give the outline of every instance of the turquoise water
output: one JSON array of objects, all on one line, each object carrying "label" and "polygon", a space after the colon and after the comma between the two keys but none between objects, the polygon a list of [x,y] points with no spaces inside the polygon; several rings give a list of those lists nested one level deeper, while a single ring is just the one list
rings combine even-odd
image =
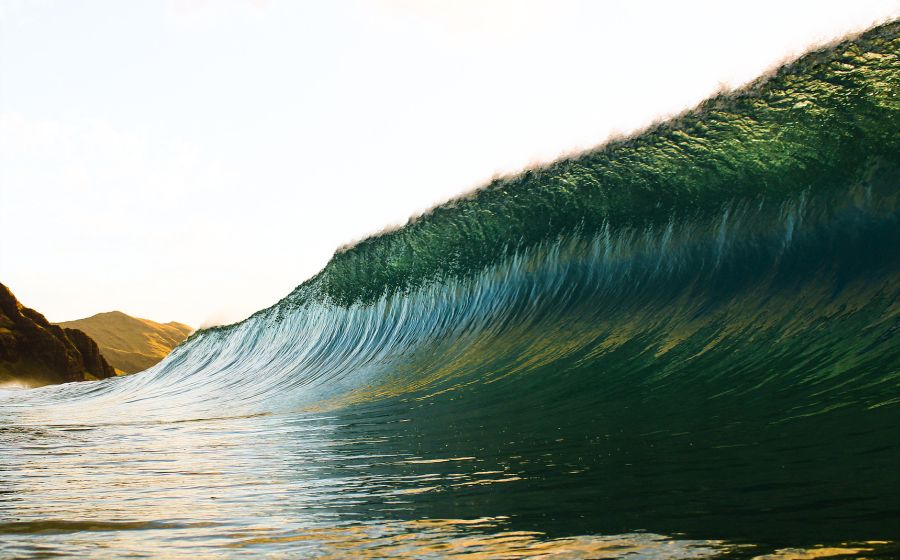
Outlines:
[{"label": "turquoise water", "polygon": [[276,305],[236,325],[198,333],[153,369],[130,377],[30,390],[0,389],[0,556],[172,557],[307,556],[332,557],[795,558],[900,556],[900,390],[900,251],[897,24],[888,24],[852,41],[810,56],[745,91],[707,102],[696,111],[624,142],[495,184],[469,198],[449,203],[409,225],[340,252],[322,272]]}]

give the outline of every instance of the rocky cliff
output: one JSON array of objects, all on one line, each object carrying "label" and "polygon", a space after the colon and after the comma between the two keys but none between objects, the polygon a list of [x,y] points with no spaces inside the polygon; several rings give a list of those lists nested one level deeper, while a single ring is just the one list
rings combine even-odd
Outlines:
[{"label": "rocky cliff", "polygon": [[81,329],[97,342],[103,355],[115,369],[122,373],[133,373],[145,370],[162,360],[172,349],[186,339],[193,329],[187,325],[175,322],[164,323],[133,317],[119,311],[112,311],[77,320],[59,323],[61,327]]},{"label": "rocky cliff", "polygon": [[17,383],[29,386],[35,386],[105,378],[115,376],[115,371],[103,357],[97,344],[84,332],[51,324],[43,315],[32,309],[23,306],[5,285],[0,284],[0,383]]}]

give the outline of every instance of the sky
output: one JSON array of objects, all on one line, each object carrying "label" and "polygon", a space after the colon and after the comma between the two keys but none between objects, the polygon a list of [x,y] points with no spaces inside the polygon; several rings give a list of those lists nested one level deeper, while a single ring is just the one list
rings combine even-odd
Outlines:
[{"label": "sky", "polygon": [[815,46],[900,15],[900,0],[619,1],[533,0],[336,0],[332,1],[226,0],[97,1],[0,0],[0,279],[25,304],[60,322],[112,310],[158,321],[178,320],[196,327],[235,321],[274,303],[325,265],[336,248],[407,219],[497,176],[583,150],[689,108],[715,92],[737,86]]}]

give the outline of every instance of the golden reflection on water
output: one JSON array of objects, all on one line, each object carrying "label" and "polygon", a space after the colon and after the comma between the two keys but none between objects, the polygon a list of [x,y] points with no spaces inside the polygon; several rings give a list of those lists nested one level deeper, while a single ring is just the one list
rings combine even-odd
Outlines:
[{"label": "golden reflection on water", "polygon": [[585,535],[550,539],[541,532],[503,530],[504,517],[485,517],[476,519],[427,519],[412,521],[391,521],[331,527],[312,527],[296,532],[281,532],[269,529],[230,535],[235,541],[228,548],[251,551],[256,547],[274,547],[326,559],[357,558],[462,558],[472,560],[504,558],[509,559],[541,558],[564,559],[662,558],[677,559],[727,558],[735,554],[754,560],[813,560],[821,558],[865,558],[858,555],[873,552],[892,543],[888,541],[869,541],[862,543],[846,543],[840,546],[823,546],[781,549],[769,554],[753,555],[754,545],[737,545],[718,540],[696,540],[680,539],[649,533],[635,533],[619,535]]},{"label": "golden reflection on water", "polygon": [[294,533],[275,533],[265,535],[237,534],[231,548],[248,548],[272,545],[280,546],[291,544],[297,547],[296,551],[328,559],[351,558],[463,558],[471,560],[505,558],[603,559],[612,558],[707,558],[719,556],[736,548],[720,541],[678,540],[658,535],[641,533],[613,536],[581,536],[561,538],[546,538],[542,533],[527,531],[503,531],[499,526],[505,519],[487,517],[476,519],[437,519],[350,525],[342,527],[317,527]]},{"label": "golden reflection on water", "polygon": [[879,546],[891,544],[889,541],[866,541],[868,542],[856,544],[849,544],[838,547],[830,546],[831,547],[824,546],[805,549],[789,548],[776,551],[776,552],[755,557],[754,560],[813,560],[821,558],[846,557],[854,557],[860,554],[876,551]]}]

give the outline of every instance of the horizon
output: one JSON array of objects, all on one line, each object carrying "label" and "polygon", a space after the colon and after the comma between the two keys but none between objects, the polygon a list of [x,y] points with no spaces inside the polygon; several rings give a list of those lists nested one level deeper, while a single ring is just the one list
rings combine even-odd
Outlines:
[{"label": "horizon", "polygon": [[[0,57],[0,198],[11,229],[35,235],[0,240],[0,278],[23,304],[60,323],[114,310],[161,323],[180,322],[196,328],[234,322],[275,303],[322,268],[335,251],[483,185],[493,176],[510,174],[603,144],[608,138],[630,134],[691,107],[721,90],[736,88],[807,51],[897,16],[892,2],[805,4],[784,7],[781,20],[764,19],[765,8],[743,14],[741,30],[715,24],[734,20],[738,8],[710,10],[673,31],[662,6],[649,18],[637,7],[599,7],[573,1],[560,5],[530,1],[512,14],[509,1],[486,5],[384,1],[370,4],[350,3],[357,11],[335,14],[333,6],[309,8],[270,2],[171,2],[124,6],[95,2],[83,13],[47,14],[45,4],[0,3],[1,52],[25,52],[38,59]],[[637,23],[657,28],[646,43],[604,61],[611,73],[577,71],[632,37]],[[263,44],[257,56],[236,53],[229,41],[236,30]],[[308,21],[325,22],[308,44],[284,28]],[[277,68],[299,57],[304,73],[299,78]],[[117,32],[125,47],[110,54],[104,41]],[[533,68],[557,70],[548,83],[537,83]],[[335,49],[303,58],[318,39]],[[109,20],[125,24],[112,31],[103,25],[104,4],[113,12]],[[70,51],[63,51],[82,30],[95,32]],[[149,38],[164,39],[162,56],[148,47]],[[200,69],[180,97],[171,93]],[[243,140],[246,132],[260,134],[266,142]],[[50,87],[55,68],[64,87]],[[661,51],[682,37],[681,50]],[[536,33],[553,39],[534,46]],[[351,93],[367,82],[375,91]],[[264,85],[283,85],[280,95]],[[305,78],[323,81],[308,89]],[[600,39],[597,22],[610,34]],[[145,72],[161,81],[147,84]],[[277,101],[262,107],[268,94]],[[437,69],[420,66],[438,60]],[[323,103],[311,110],[303,102]]]}]

